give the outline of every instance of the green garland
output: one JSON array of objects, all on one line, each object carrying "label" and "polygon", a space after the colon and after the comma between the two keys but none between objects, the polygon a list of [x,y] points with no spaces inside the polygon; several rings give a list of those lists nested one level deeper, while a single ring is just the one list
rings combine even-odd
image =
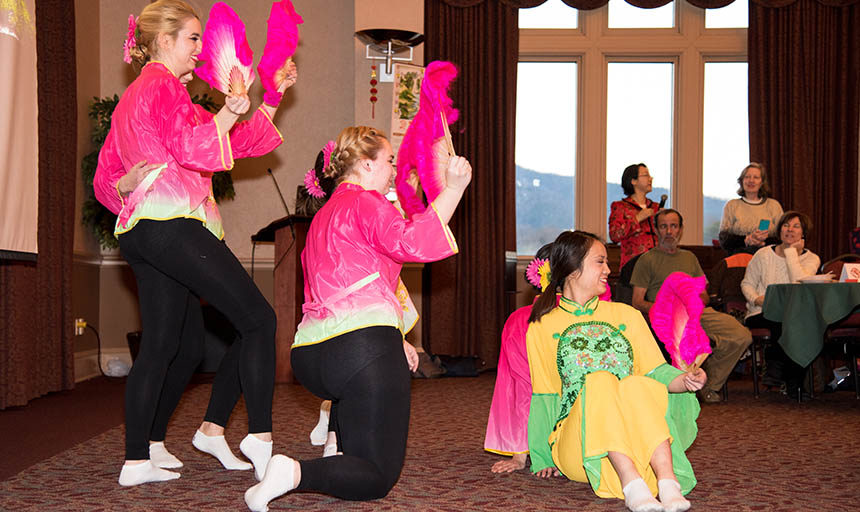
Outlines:
[{"label": "green garland", "polygon": [[[116,216],[95,199],[93,188],[93,180],[97,167],[99,154],[110,128],[111,117],[119,100],[118,95],[111,97],[100,98],[94,97],[90,104],[88,115],[95,123],[91,136],[95,149],[90,153],[83,157],[81,166],[85,197],[82,206],[82,224],[91,230],[102,248],[111,249],[118,249],[118,241],[114,235]],[[212,184],[215,200],[220,203],[224,199],[232,200],[235,196],[231,172],[218,172],[213,174]],[[195,95],[191,101],[200,105],[209,112],[216,113],[219,107],[211,97],[206,94],[201,96]]]}]

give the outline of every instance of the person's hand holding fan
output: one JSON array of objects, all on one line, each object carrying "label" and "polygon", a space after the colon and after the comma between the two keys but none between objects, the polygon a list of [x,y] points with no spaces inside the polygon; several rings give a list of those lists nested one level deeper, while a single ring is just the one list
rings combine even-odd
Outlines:
[{"label": "person's hand holding fan", "polygon": [[212,6],[203,36],[202,51],[198,58],[203,64],[195,69],[195,73],[212,87],[229,96],[241,96],[246,94],[255,77],[253,69],[253,53],[247,41],[244,24],[238,16],[226,3],[218,2]]}]

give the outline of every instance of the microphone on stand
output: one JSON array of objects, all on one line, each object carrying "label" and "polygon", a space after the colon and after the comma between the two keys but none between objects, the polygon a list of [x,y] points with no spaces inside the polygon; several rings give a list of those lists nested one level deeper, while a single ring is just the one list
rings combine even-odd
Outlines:
[{"label": "microphone on stand", "polygon": [[661,199],[659,203],[659,208],[662,209],[663,209],[668,198],[667,194],[662,194],[661,197]]},{"label": "microphone on stand", "polygon": [[[291,214],[288,207],[277,181],[273,175],[272,169],[268,167],[267,172],[272,179],[276,188],[276,190],[288,216],[292,215]],[[664,194],[663,199],[665,203],[665,196]],[[662,208],[662,201],[661,206]]]}]

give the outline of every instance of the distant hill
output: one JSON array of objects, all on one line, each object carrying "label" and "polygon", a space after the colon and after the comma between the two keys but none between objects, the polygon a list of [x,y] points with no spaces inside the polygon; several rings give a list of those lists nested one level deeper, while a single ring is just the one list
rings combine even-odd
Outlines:
[{"label": "distant hill", "polygon": [[[517,253],[522,254],[533,254],[540,246],[553,240],[561,231],[572,228],[574,224],[575,195],[573,177],[535,171],[516,166],[516,202],[518,206],[516,214],[517,230]],[[705,230],[702,243],[709,245],[712,239],[716,239],[725,200],[705,195],[703,202]],[[623,199],[623,191],[619,183],[608,182],[607,187],[607,220],[611,202]],[[667,188],[654,188],[649,196],[655,200],[663,194],[668,194]]]}]

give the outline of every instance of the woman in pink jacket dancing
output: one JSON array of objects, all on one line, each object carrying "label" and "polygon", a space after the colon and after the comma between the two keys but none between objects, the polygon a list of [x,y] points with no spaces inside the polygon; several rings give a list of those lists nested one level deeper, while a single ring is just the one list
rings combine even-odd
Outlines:
[{"label": "woman in pink jacket dancing", "polygon": [[418,358],[414,348],[404,340],[403,308],[396,292],[402,263],[436,261],[457,253],[457,245],[447,225],[471,178],[471,166],[463,157],[450,157],[446,172],[447,186],[424,212],[407,219],[383,196],[389,191],[394,176],[392,147],[382,133],[371,127],[349,127],[340,133],[326,173],[339,183],[334,194],[313,218],[302,257],[305,283],[304,315],[296,334],[291,357],[295,375],[305,387],[337,408],[337,442],[341,455],[300,462],[282,455],[273,456],[263,481],[246,491],[245,500],[251,511],[265,511],[270,500],[293,489],[316,490],[347,500],[367,500],[385,497],[399,477],[405,454],[410,408],[410,371],[417,368]]},{"label": "woman in pink jacket dancing", "polygon": [[[126,90],[115,109],[94,180],[95,197],[118,216],[115,232],[123,256],[136,274],[143,331],[140,351],[126,384],[126,460],[118,480],[123,487],[178,478],[180,474],[163,468],[183,465],[162,448],[151,457],[151,441],[163,441],[166,424],[202,354],[203,330],[199,299],[203,298],[227,316],[239,335],[220,366],[206,418],[193,445],[218,457],[228,469],[250,469],[250,465],[234,457],[223,439],[223,427],[240,393],[244,391],[249,419],[249,434],[239,447],[257,469],[259,479],[271,455],[271,413],[274,379],[275,313],[237,259],[223,242],[222,221],[211,190],[211,174],[232,169],[235,158],[263,155],[278,146],[283,139],[271,120],[278,105],[262,105],[247,122],[236,122],[251,107],[247,94],[226,96],[226,105],[214,116],[193,104],[182,82],[195,67],[201,48],[202,25],[192,8],[180,0],[162,0],[146,5],[126,41],[127,62],[133,61],[142,68],[139,76]],[[280,86],[281,92],[296,82],[294,67]]]}]

